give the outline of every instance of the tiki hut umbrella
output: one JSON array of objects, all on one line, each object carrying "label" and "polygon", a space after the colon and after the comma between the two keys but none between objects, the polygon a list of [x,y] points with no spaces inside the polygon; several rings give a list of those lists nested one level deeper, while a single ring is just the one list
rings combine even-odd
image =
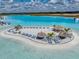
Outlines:
[{"label": "tiki hut umbrella", "polygon": [[18,25],[14,27],[17,32],[18,30],[23,28],[22,27],[21,25]]},{"label": "tiki hut umbrella", "polygon": [[60,31],[59,36],[61,39],[65,39],[66,38],[66,34],[68,33],[65,32],[61,32]]},{"label": "tiki hut umbrella", "polygon": [[47,35],[43,32],[39,32],[37,35],[37,39],[42,39]]},{"label": "tiki hut umbrella", "polygon": [[59,32],[62,31],[64,31],[64,27],[60,26],[58,26],[54,25],[53,28],[54,26],[53,31]]}]

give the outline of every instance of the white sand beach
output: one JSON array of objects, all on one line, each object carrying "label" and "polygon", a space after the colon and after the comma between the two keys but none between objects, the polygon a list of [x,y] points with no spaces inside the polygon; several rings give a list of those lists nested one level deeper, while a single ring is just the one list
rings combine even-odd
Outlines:
[{"label": "white sand beach", "polygon": [[[78,35],[74,30],[73,34],[74,36],[74,40],[72,40],[72,41],[65,44],[53,45],[47,44],[43,44],[36,42],[30,40],[26,38],[19,35],[12,35],[14,34],[10,35],[9,34],[7,31],[8,30],[2,30],[4,31],[0,31],[0,36],[2,36],[7,38],[11,38],[15,40],[18,40],[25,43],[31,44],[31,45],[36,47],[43,48],[54,49],[58,50],[63,49],[68,49],[73,47],[77,45],[78,43],[79,45],[79,39]],[[35,32],[37,32],[36,29]],[[26,31],[26,30],[22,30],[25,31]],[[28,32],[29,31],[27,31],[27,32]]]}]

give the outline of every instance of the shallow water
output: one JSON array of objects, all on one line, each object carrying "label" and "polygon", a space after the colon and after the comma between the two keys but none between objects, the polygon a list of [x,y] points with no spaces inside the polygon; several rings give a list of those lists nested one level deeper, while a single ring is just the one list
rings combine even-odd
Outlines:
[{"label": "shallow water", "polygon": [[[27,43],[25,44],[22,42],[17,40],[17,41],[12,39],[12,40],[9,38],[5,38],[0,36],[0,59],[79,59],[79,44],[75,46],[70,49],[60,50],[56,50],[48,48],[47,49],[33,46],[33,45]],[[54,25],[52,24],[61,25],[72,28],[73,29],[78,31],[79,33],[79,26],[78,28],[79,24],[79,23],[74,23],[74,22],[73,18],[66,18],[58,17],[60,18],[51,17],[47,17],[46,16],[42,17],[37,18],[39,17],[32,17],[31,19],[31,16],[26,17],[28,16],[19,17],[21,16],[16,17],[18,16],[11,16],[9,17],[8,17],[6,21],[8,21],[12,23],[12,27],[13,26],[17,24],[20,24],[24,26],[36,26],[34,25],[39,26],[50,26],[51,24]],[[44,17],[46,17],[46,18],[44,18]]]},{"label": "shallow water", "polygon": [[0,37],[0,59],[79,59],[79,51],[78,53],[79,48],[79,44],[76,46],[70,49],[64,50],[59,50],[47,49],[41,48],[37,47],[39,48],[33,46],[29,44],[25,44],[27,45],[23,44],[23,42],[15,41],[16,40],[11,40],[6,38]]}]

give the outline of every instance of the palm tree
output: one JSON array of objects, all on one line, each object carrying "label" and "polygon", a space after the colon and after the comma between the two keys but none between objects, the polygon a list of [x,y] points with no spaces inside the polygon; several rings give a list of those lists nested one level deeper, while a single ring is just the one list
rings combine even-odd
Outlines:
[{"label": "palm tree", "polygon": [[53,31],[52,33],[48,33],[47,36],[48,43],[52,44],[52,40],[54,36],[54,35]]},{"label": "palm tree", "polygon": [[52,39],[53,38],[55,34],[52,32],[53,33],[48,33],[47,35],[49,39]]},{"label": "palm tree", "polygon": [[67,32],[72,29],[68,28],[65,28],[65,30],[64,28],[65,32]]}]

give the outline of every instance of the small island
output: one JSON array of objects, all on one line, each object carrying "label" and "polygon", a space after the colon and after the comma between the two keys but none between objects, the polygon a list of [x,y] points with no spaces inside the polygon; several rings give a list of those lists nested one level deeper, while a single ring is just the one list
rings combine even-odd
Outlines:
[{"label": "small island", "polygon": [[49,44],[54,45],[61,44],[65,44],[72,41],[73,39],[74,41],[74,37],[73,32],[71,28],[67,28],[63,26],[57,25],[47,26],[49,27],[41,26],[36,26],[32,27],[34,26],[30,27],[31,26],[24,27],[20,25],[16,25],[16,26],[12,28],[7,30],[7,34],[8,33],[12,35],[16,35],[26,37],[30,40],[44,44]]}]

